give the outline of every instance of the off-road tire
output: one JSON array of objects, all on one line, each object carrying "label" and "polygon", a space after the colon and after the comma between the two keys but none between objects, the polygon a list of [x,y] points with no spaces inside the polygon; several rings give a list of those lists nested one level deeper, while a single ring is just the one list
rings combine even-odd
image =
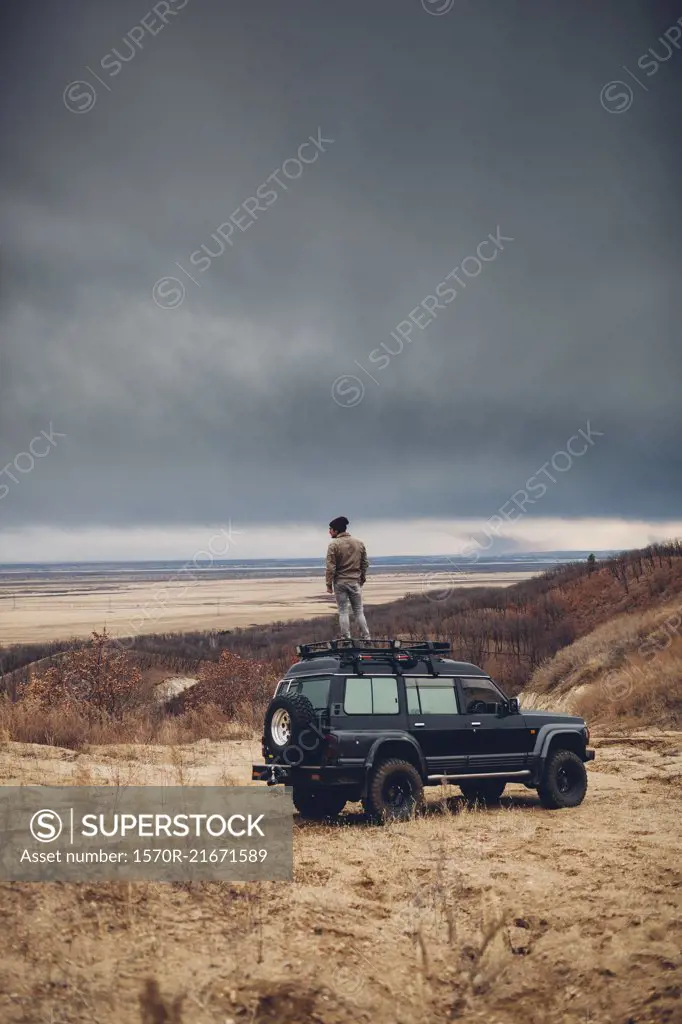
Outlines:
[{"label": "off-road tire", "polygon": [[488,780],[480,779],[479,780],[463,781],[459,783],[459,787],[465,799],[468,804],[494,805],[498,803],[504,791],[506,784],[505,780],[492,779]]},{"label": "off-road tire", "polygon": [[[271,702],[265,714],[264,727],[264,737],[265,745],[269,752],[283,762],[293,767],[305,763],[316,763],[323,738],[318,727],[316,713],[310,700],[302,694],[290,694],[275,697]],[[288,736],[285,736],[282,726],[288,715]],[[273,722],[276,723],[273,731]]]},{"label": "off-road tire", "polygon": [[374,820],[379,822],[408,820],[423,808],[424,800],[422,779],[416,768],[409,762],[394,758],[381,761],[373,770],[369,780],[367,794],[363,802],[364,812]]},{"label": "off-road tire", "polygon": [[580,757],[572,751],[565,749],[557,749],[548,756],[538,790],[540,801],[543,807],[550,809],[558,809],[578,806],[584,799],[587,788],[587,775],[584,764]]},{"label": "off-road tire", "polygon": [[293,802],[301,817],[305,819],[322,821],[336,818],[346,805],[346,794],[333,789],[294,787],[293,792]]}]

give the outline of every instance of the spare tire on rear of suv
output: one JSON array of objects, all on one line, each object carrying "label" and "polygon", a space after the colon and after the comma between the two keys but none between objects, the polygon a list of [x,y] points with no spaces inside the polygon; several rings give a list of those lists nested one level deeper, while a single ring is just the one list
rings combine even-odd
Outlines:
[{"label": "spare tire on rear of suv", "polygon": [[275,697],[271,702],[266,712],[264,724],[264,738],[265,744],[269,752],[293,767],[304,762],[313,763],[319,758],[323,737],[318,725],[315,710],[310,700],[304,695],[295,693]]}]

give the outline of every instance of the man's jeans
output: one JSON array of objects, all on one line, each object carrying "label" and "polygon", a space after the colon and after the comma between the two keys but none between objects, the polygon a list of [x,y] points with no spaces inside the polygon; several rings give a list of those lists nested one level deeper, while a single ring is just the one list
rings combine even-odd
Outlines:
[{"label": "man's jeans", "polygon": [[338,609],[341,635],[350,639],[350,613],[351,609],[363,638],[369,638],[370,634],[363,610],[362,599],[362,589],[359,583],[347,581],[340,581],[334,584],[334,590]]}]

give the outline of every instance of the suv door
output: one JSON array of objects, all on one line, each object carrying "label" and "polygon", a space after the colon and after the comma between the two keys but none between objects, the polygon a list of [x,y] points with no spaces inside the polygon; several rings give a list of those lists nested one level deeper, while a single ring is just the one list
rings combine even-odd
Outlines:
[{"label": "suv door", "polygon": [[521,713],[499,715],[499,710],[506,700],[505,696],[490,679],[483,677],[459,678],[457,685],[464,719],[470,735],[469,772],[517,771],[526,768],[529,753],[533,748],[535,739]]},{"label": "suv door", "polygon": [[394,675],[377,675],[349,676],[343,680],[339,693],[340,701],[332,703],[331,716],[332,729],[338,730],[340,760],[344,765],[362,765],[378,733],[404,730],[405,718],[400,708],[398,682]]},{"label": "suv door", "polygon": [[454,678],[442,677],[411,677],[405,676],[405,686],[409,732],[419,743],[424,754],[429,775],[456,774],[467,771],[469,747],[472,741],[471,728],[459,711],[458,697]]}]

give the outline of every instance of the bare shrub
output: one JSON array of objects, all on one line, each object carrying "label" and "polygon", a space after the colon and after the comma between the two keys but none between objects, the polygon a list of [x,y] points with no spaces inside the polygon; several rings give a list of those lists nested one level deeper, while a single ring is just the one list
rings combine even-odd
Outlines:
[{"label": "bare shrub", "polygon": [[151,694],[143,689],[139,670],[124,652],[112,645],[105,629],[102,633],[93,632],[89,641],[80,647],[66,654],[31,677],[21,696],[22,702],[44,710],[58,708],[62,713],[73,712],[90,719],[105,716],[120,718],[124,713],[151,701]]},{"label": "bare shrub", "polygon": [[164,743],[169,744],[187,744],[201,739],[218,740],[251,739],[260,722],[274,684],[272,672],[267,665],[224,651],[219,661],[205,663],[198,684],[165,707],[156,700],[151,676],[143,683],[138,665],[115,645],[105,632],[92,634],[90,641],[40,666],[18,690],[14,701],[6,694],[0,701],[0,735],[9,740],[78,749],[88,745]]},{"label": "bare shrub", "polygon": [[277,678],[270,665],[265,662],[244,658],[232,652],[223,650],[217,662],[205,662],[201,669],[198,683],[180,696],[180,706],[187,710],[202,708],[209,704],[219,708],[226,717],[252,724],[261,719],[272,694]]}]

